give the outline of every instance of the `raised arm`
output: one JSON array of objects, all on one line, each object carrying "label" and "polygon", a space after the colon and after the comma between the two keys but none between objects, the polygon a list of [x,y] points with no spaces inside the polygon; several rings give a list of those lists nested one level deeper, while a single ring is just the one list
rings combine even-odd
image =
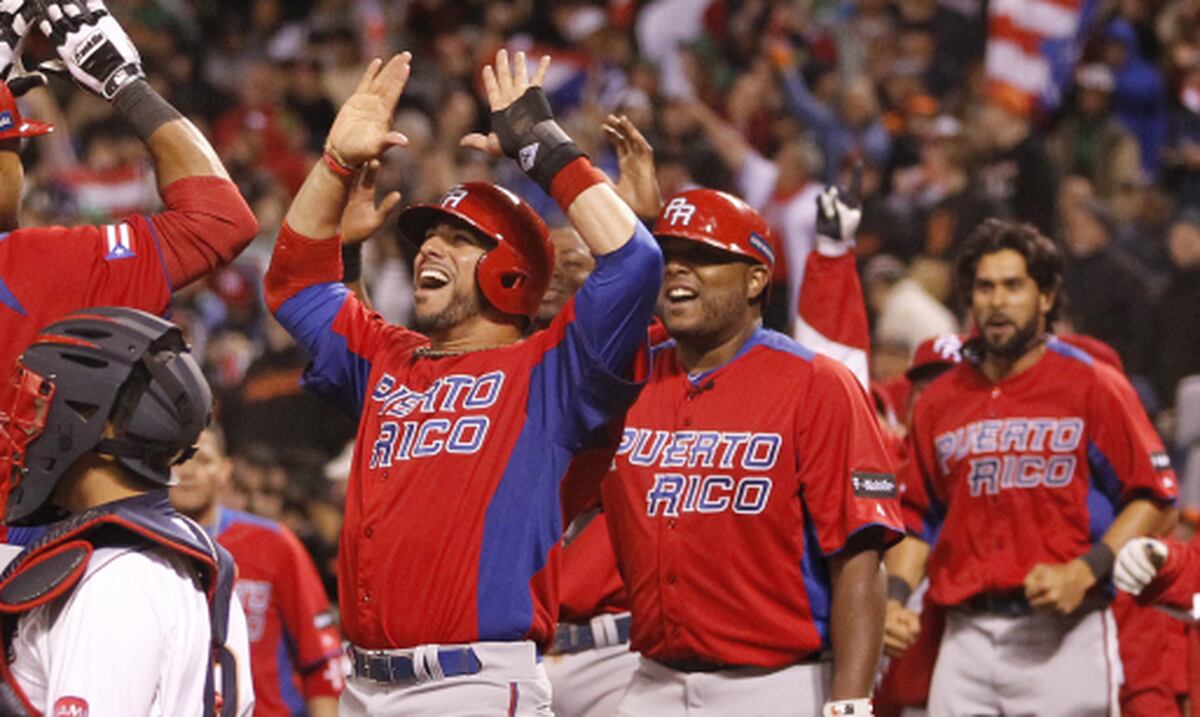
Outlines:
[{"label": "raised arm", "polygon": [[541,85],[550,61],[544,56],[530,81],[524,54],[518,51],[510,68],[507,51],[499,50],[494,66],[484,67],[483,80],[493,112],[491,135],[471,134],[463,139],[463,145],[510,157],[557,202],[597,260],[597,267],[574,300],[576,324],[582,329],[587,350],[612,374],[623,374],[630,364],[637,347],[643,343],[662,279],[662,254],[651,236],[603,173],[596,169],[555,120]]},{"label": "raised arm", "polygon": [[52,4],[43,0],[28,0],[37,11],[36,24],[54,47],[62,65],[78,84],[108,101],[145,143],[153,160],[160,192],[169,209],[152,219],[172,286],[185,284],[231,260],[256,236],[258,224],[205,136],[147,83],[138,51],[101,0],[57,0]]}]

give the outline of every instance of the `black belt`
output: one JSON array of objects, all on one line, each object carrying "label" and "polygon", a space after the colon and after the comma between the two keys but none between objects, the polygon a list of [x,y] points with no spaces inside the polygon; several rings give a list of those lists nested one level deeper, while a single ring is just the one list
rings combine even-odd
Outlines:
[{"label": "black belt", "polygon": [[415,654],[411,651],[381,650],[369,650],[350,645],[347,649],[354,676],[385,684],[404,686],[451,677],[478,674],[483,666],[472,647],[439,647],[436,652],[436,664],[430,664],[428,653],[418,666]]},{"label": "black belt", "polygon": [[629,643],[631,617],[628,613],[617,615],[600,615],[586,623],[559,623],[556,630],[554,641],[549,654],[572,654],[594,649]]},{"label": "black belt", "polygon": [[[1022,617],[1032,615],[1036,612],[1021,589],[1006,591],[986,591],[975,595],[954,607],[969,614],[984,614],[1008,617]],[[1081,603],[1072,614],[1079,614],[1105,608],[1109,603],[1109,599],[1100,593],[1088,593],[1083,599]]]},{"label": "black belt", "polygon": [[[698,658],[688,658],[672,660],[654,660],[660,664],[673,670],[688,673],[702,673],[741,669],[757,666],[711,662]],[[819,651],[810,654],[792,664],[784,666],[778,669],[785,669],[793,666],[815,664],[831,659],[831,653],[826,651]]]}]

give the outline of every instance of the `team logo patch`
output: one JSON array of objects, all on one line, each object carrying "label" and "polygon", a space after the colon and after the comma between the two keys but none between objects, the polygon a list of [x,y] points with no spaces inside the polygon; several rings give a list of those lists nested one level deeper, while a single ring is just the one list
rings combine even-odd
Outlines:
[{"label": "team logo patch", "polygon": [[10,130],[16,125],[11,111],[7,111],[0,112],[0,132]]},{"label": "team logo patch", "polygon": [[759,233],[751,232],[749,239],[749,243],[761,253],[767,257],[769,261],[773,263],[775,259],[774,253],[769,243]]},{"label": "team logo patch", "polygon": [[53,705],[52,717],[88,717],[89,713],[89,707],[87,701],[81,698],[72,696],[60,697]]},{"label": "team logo patch", "polygon": [[894,499],[899,495],[894,474],[882,473],[853,472],[851,479],[854,495],[859,498],[880,499]]},{"label": "team logo patch", "polygon": [[676,197],[669,202],[663,212],[663,218],[672,226],[679,224],[686,226],[690,224],[692,218],[696,211],[696,206],[687,201],[685,197]]},{"label": "team logo patch", "polygon": [[519,161],[523,171],[529,172],[535,164],[540,144],[537,141],[522,148],[519,152]]},{"label": "team logo patch", "polygon": [[456,208],[469,194],[465,188],[460,186],[452,189],[443,197],[441,204],[443,207]]},{"label": "team logo patch", "polygon": [[110,261],[136,257],[128,224],[119,225],[106,225],[104,229],[107,252],[105,259]]}]

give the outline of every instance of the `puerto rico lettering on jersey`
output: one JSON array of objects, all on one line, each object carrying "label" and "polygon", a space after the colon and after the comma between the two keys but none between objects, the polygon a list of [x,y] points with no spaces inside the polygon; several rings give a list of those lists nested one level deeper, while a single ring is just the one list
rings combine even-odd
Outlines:
[{"label": "puerto rico lettering on jersey", "polygon": [[[625,456],[632,466],[663,468],[713,468],[722,472],[707,473],[667,471],[654,473],[654,483],[646,495],[647,516],[677,517],[681,513],[717,513],[731,510],[737,514],[755,515],[762,512],[769,499],[773,484],[771,478],[760,473],[771,471],[776,465],[784,438],[777,433],[710,431],[655,431],[650,429],[626,428],[617,452],[617,456]],[[736,468],[760,475],[735,475],[726,471]]]},{"label": "puerto rico lettering on jersey", "polygon": [[1078,417],[1011,417],[1013,418],[980,420],[940,434],[933,440],[938,462],[942,472],[949,473],[951,462],[967,460],[969,468],[967,479],[971,495],[996,494],[1001,490],[1035,488],[1039,486],[1058,488],[1068,485],[1076,473],[1076,454],[1086,430],[1084,420]]},{"label": "puerto rico lettering on jersey", "polygon": [[[499,398],[505,379],[504,371],[493,371],[483,375],[453,374],[437,378],[426,390],[418,391],[398,382],[392,375],[385,373],[377,381],[370,398],[380,417],[384,417],[372,442],[370,465],[372,469],[390,467],[396,462],[432,457],[442,454],[469,455],[478,452],[486,438],[492,419],[484,412],[494,406]],[[467,414],[456,417],[419,418],[421,414],[436,413]]]}]

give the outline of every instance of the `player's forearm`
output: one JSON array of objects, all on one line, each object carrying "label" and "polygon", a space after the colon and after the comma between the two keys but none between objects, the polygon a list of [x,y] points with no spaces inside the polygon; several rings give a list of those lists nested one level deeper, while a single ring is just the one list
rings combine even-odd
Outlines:
[{"label": "player's forearm", "polygon": [[165,123],[152,133],[146,143],[154,163],[157,180],[160,190],[180,179],[197,176],[213,176],[229,179],[229,175],[215,151],[201,132],[188,119],[180,118]]},{"label": "player's forearm", "polygon": [[884,558],[884,563],[888,577],[896,577],[904,580],[910,590],[915,588],[924,577],[926,564],[931,547],[921,539],[908,535],[899,543],[889,549]]},{"label": "player's forearm", "polygon": [[1141,536],[1158,534],[1159,528],[1170,509],[1159,505],[1149,499],[1137,499],[1126,505],[1117,516],[1103,537],[1103,542],[1116,554],[1130,538]]},{"label": "player's forearm", "polygon": [[338,235],[343,210],[349,194],[349,187],[344,179],[334,174],[323,161],[319,161],[310,172],[290,206],[284,220],[296,233],[312,239],[329,239]]},{"label": "player's forearm", "polygon": [[612,186],[606,183],[597,183],[586,189],[576,197],[569,207],[564,208],[568,218],[592,253],[597,256],[609,254],[621,248],[631,239],[637,218],[627,204],[621,200]]},{"label": "player's forearm", "polygon": [[831,700],[859,699],[870,695],[883,644],[886,594],[885,589],[884,571],[880,569],[881,553],[877,547],[866,547],[846,555],[840,555],[831,561],[832,598],[831,621],[831,639],[833,651],[834,669]]}]

